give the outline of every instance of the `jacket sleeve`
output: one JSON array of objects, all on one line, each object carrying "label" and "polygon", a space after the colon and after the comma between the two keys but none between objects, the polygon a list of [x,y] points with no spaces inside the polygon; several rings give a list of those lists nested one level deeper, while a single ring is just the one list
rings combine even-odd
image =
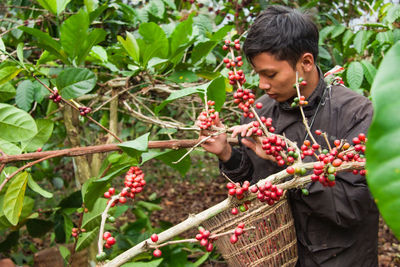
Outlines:
[{"label": "jacket sleeve", "polygon": [[[360,175],[355,175],[350,172],[339,172],[336,176],[336,184],[332,187],[323,187],[319,182],[313,183],[309,185],[309,196],[302,196],[303,200],[313,214],[333,222],[337,225],[343,227],[350,227],[361,223],[372,210],[376,210],[376,206],[368,188],[365,177]],[[368,104],[367,105],[359,107],[348,122],[352,126],[347,128],[348,130],[344,132],[342,138],[350,141],[360,133],[366,133],[372,119],[372,105]]]},{"label": "jacket sleeve", "polygon": [[232,148],[232,154],[230,159],[226,162],[219,161],[219,165],[221,173],[223,173],[233,181],[236,182],[242,182],[246,180],[253,175],[253,165],[250,160],[247,154],[243,150],[242,145],[238,148]]}]

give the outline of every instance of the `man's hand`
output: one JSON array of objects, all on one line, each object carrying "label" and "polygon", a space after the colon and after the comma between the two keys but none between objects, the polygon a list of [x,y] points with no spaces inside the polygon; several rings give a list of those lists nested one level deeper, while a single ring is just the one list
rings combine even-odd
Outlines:
[{"label": "man's hand", "polygon": [[262,148],[262,141],[268,137],[263,136],[261,137],[255,136],[251,137],[253,134],[253,122],[247,124],[236,126],[231,127],[230,129],[232,132],[232,137],[235,137],[239,135],[244,138],[241,139],[241,143],[251,149],[261,158],[269,160],[276,162],[275,158],[271,155],[267,155],[263,149]]},{"label": "man's hand", "polygon": [[[230,145],[227,140],[227,134],[225,133],[221,133],[221,134],[211,137],[200,145],[207,151],[216,155],[221,160],[225,162],[229,160],[231,156],[232,150],[231,146]],[[199,140],[201,140],[209,136],[214,133],[214,132],[206,130],[201,130],[200,133]],[[221,122],[219,118],[219,113],[215,112],[216,117],[214,120],[214,124],[215,126],[220,128],[224,128],[224,126]],[[196,126],[200,126],[200,122],[198,119],[196,122]]]}]

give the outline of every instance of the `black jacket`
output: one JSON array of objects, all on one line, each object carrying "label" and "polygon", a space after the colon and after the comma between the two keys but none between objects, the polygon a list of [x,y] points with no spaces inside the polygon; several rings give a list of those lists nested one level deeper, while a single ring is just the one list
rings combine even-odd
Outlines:
[{"label": "black jacket", "polygon": [[[336,185],[332,187],[324,187],[318,182],[307,185],[310,194],[306,196],[302,195],[301,190],[293,190],[289,192],[289,196],[297,233],[299,254],[299,260],[297,266],[311,267],[316,266],[360,266],[364,267],[378,266],[377,247],[378,225],[379,213],[367,186],[365,177],[348,173],[338,173],[336,177]],[[304,108],[306,116],[313,132],[318,129],[328,133],[329,139],[332,147],[334,139],[346,139],[350,141],[360,133],[366,133],[372,119],[373,111],[371,102],[366,98],[342,86],[327,86],[320,73],[321,78],[317,87],[308,99],[309,104]],[[221,171],[235,181],[249,180],[253,183],[281,170],[275,163],[260,158],[252,151],[243,145],[238,148],[233,148],[232,158],[225,163],[220,162]],[[272,117],[275,133],[282,134],[300,146],[306,138],[306,132],[299,109],[290,108],[291,101],[279,103],[265,95],[256,100],[263,103],[262,109],[258,111],[259,116]],[[318,143],[325,148],[328,148],[322,137],[313,135]],[[248,123],[253,119],[243,118],[241,123]],[[314,160],[314,158],[306,157],[305,162]]]}]

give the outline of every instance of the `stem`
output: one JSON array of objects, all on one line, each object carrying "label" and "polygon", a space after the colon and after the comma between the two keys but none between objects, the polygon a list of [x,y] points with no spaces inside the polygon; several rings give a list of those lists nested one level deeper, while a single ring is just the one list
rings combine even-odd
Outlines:
[{"label": "stem", "polygon": [[61,156],[63,153],[60,152],[60,153],[53,155],[51,155],[29,163],[23,166],[18,169],[13,173],[5,179],[4,180],[0,186],[0,193],[1,191],[7,182],[17,174],[25,169],[30,167],[47,159],[57,156]]},{"label": "stem", "polygon": [[106,220],[108,216],[108,211],[114,201],[120,197],[120,194],[119,194],[110,198],[110,199],[106,207],[101,216],[101,220],[99,232],[98,247],[98,254],[102,253],[103,251],[103,236],[105,224]]},{"label": "stem", "polygon": [[327,135],[324,131],[323,136],[327,145],[329,149],[330,152],[332,149],[328,140]]},{"label": "stem", "polygon": [[[312,134],[308,124],[307,118],[306,118],[304,113],[303,108],[300,104],[299,106],[299,110],[300,109],[303,121],[303,123],[305,127],[308,134],[312,140],[314,144],[318,144],[317,143],[313,135]],[[301,95],[300,92],[298,80],[299,79],[298,74],[298,72],[296,72],[296,84],[295,82],[297,94],[297,95],[299,99]],[[318,149],[320,153],[322,153],[321,151],[321,147]]]}]

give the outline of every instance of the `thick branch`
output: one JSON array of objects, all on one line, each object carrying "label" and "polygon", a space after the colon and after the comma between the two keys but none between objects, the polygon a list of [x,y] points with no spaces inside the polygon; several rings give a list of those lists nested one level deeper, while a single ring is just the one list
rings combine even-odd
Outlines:
[{"label": "thick branch", "polygon": [[[121,150],[117,144],[108,144],[104,145],[93,146],[83,147],[79,147],[61,150],[47,151],[29,153],[17,155],[4,155],[0,157],[0,164],[4,164],[13,162],[31,160],[39,159],[45,157],[57,157],[61,156],[68,157],[73,157],[97,153],[101,153]],[[178,140],[156,141],[149,141],[148,146],[149,149],[159,148],[172,149],[188,148],[192,147],[198,143],[198,139],[186,139],[182,140]],[[232,144],[237,144],[237,139],[232,139],[232,138],[228,140]]]}]

